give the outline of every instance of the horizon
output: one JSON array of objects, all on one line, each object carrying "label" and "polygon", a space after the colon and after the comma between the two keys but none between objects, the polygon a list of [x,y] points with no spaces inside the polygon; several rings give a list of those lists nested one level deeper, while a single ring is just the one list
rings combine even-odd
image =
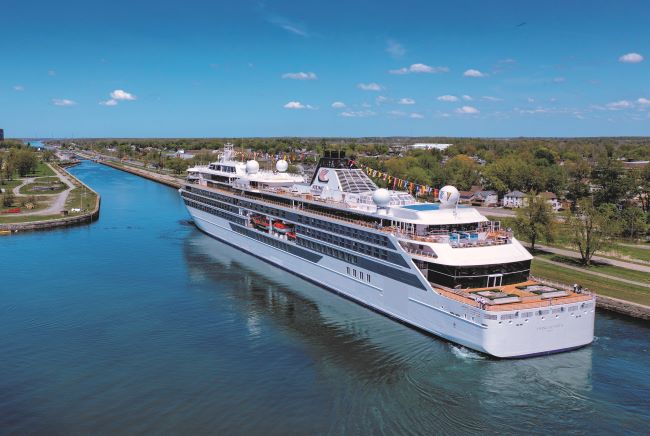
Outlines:
[{"label": "horizon", "polygon": [[221,1],[191,0],[181,5],[171,1],[144,1],[134,5],[125,0],[98,5],[72,0],[53,3],[42,0],[11,1],[3,7],[5,36],[0,42],[5,68],[0,79],[0,125],[8,138],[361,138],[365,137],[510,138],[626,138],[650,136],[649,39],[644,27],[650,16],[650,4],[637,0],[629,0],[613,4],[604,1],[548,2],[536,5],[504,0],[487,3],[464,1],[442,4],[411,0],[399,5],[365,1],[339,2],[246,1],[235,3]]}]

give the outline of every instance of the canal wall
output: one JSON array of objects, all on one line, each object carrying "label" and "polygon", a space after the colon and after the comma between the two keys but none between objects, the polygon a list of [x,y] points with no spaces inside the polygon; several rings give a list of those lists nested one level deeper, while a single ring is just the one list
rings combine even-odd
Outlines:
[{"label": "canal wall", "polygon": [[123,171],[166,185],[177,189],[182,186],[182,182],[176,178],[171,176],[157,173],[147,170],[120,164],[106,160],[97,160],[98,163]]},{"label": "canal wall", "polygon": [[596,295],[596,304],[598,308],[615,312],[637,318],[646,320],[650,320],[650,307],[606,296]]},{"label": "canal wall", "polygon": [[89,191],[93,192],[96,196],[96,200],[94,208],[90,211],[79,215],[62,217],[60,218],[18,223],[0,223],[0,231],[19,232],[45,230],[56,228],[72,226],[92,223],[98,219],[100,213],[101,199],[100,195],[82,182],[64,168],[57,165],[57,169],[66,173],[66,176],[73,180],[74,183],[83,186]]}]

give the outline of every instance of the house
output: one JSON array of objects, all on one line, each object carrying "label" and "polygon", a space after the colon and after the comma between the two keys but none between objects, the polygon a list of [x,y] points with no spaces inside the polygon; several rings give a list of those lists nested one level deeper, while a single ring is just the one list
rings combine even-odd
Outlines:
[{"label": "house", "polygon": [[470,191],[459,191],[459,195],[460,195],[459,199],[459,203],[462,204],[470,204],[474,195],[474,192]]},{"label": "house", "polygon": [[490,207],[494,207],[498,206],[498,195],[496,191],[488,190],[482,190],[477,192],[472,196],[471,200],[471,204],[475,206]]},{"label": "house", "polygon": [[515,208],[524,207],[528,204],[526,194],[518,190],[514,190],[507,193],[503,198],[503,207],[510,208]]},{"label": "house", "polygon": [[547,191],[548,192],[543,192],[539,194],[539,196],[545,199],[551,206],[554,211],[559,211],[562,207],[561,203],[555,194]]}]

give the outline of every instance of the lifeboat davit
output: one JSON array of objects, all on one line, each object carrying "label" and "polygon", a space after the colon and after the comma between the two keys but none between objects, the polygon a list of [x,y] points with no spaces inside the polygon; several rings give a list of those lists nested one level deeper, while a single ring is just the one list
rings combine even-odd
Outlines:
[{"label": "lifeboat davit", "polygon": [[292,228],[292,226],[286,224],[281,221],[274,221],[273,226],[273,230],[279,233],[280,233],[284,234],[289,232]]},{"label": "lifeboat davit", "polygon": [[266,217],[260,216],[254,216],[250,218],[253,225],[259,228],[264,230],[268,230],[269,226],[269,221]]}]

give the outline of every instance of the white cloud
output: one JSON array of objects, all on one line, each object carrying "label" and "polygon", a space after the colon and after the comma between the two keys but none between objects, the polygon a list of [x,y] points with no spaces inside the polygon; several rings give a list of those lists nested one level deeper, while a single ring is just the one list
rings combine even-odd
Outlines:
[{"label": "white cloud", "polygon": [[646,98],[639,98],[638,100],[637,98],[637,103],[641,105],[650,105],[650,100]]},{"label": "white cloud", "polygon": [[422,119],[425,117],[422,114],[418,113],[412,113],[408,116],[411,118],[416,119]]},{"label": "white cloud", "polygon": [[461,114],[478,114],[480,111],[474,107],[470,106],[463,106],[460,108],[456,109],[456,113]]},{"label": "white cloud", "polygon": [[553,77],[553,82],[556,83],[562,83],[566,81],[567,80],[563,77],[555,77],[554,79]]},{"label": "white cloud", "polygon": [[104,101],[100,101],[99,105],[111,106],[115,106],[118,104],[117,100],[113,99],[111,99]]},{"label": "white cloud", "polygon": [[386,52],[388,52],[391,56],[395,58],[399,58],[403,56],[406,52],[405,48],[400,44],[397,42],[393,40],[388,40],[387,43]]},{"label": "white cloud", "polygon": [[606,107],[611,110],[618,110],[631,108],[633,105],[630,101],[624,100],[619,100],[621,101],[612,102],[607,104]]},{"label": "white cloud", "polygon": [[[443,95],[438,97],[437,96],[437,100],[445,102],[456,102],[459,100],[458,97],[457,97],[453,95]],[[467,96],[463,96],[463,98],[465,97]]]},{"label": "white cloud", "polygon": [[428,74],[436,73],[449,72],[449,67],[439,66],[433,67],[425,64],[419,63],[410,65],[409,67],[404,67],[397,69],[393,70],[389,70],[390,74],[402,75],[412,73],[430,73]]},{"label": "white cloud", "polygon": [[409,69],[405,67],[404,67],[397,69],[389,70],[389,74],[400,75],[408,74],[409,73]]},{"label": "white cloud", "polygon": [[336,109],[345,108],[346,106],[346,104],[342,102],[338,101],[336,101],[331,104],[331,107]]},{"label": "white cloud", "polygon": [[463,76],[467,77],[471,77],[476,78],[484,77],[487,75],[476,69],[467,69],[463,74]]},{"label": "white cloud", "polygon": [[484,100],[494,102],[502,101],[503,99],[497,97],[489,96],[482,96],[481,98]]},{"label": "white cloud", "polygon": [[635,53],[631,52],[633,53],[628,53],[623,55],[618,58],[619,62],[626,63],[638,63],[643,62],[644,58],[641,54]]},{"label": "white cloud", "polygon": [[309,35],[302,29],[290,24],[285,24],[280,26],[282,27],[282,28],[292,33],[304,37]]},{"label": "white cloud", "polygon": [[373,106],[370,103],[364,102],[361,105],[361,107],[366,108],[370,108]]},{"label": "white cloud", "polygon": [[379,105],[389,100],[387,97],[383,96],[379,96],[375,99],[375,102],[378,106]]},{"label": "white cloud", "polygon": [[393,111],[389,111],[388,114],[394,116],[398,117],[402,117],[407,115],[405,112],[396,110],[391,110]]},{"label": "white cloud", "polygon": [[21,92],[19,91],[24,91],[24,87],[21,85],[17,85],[13,86],[13,88],[15,91]]},{"label": "white cloud", "polygon": [[306,105],[298,101],[291,101],[282,106],[286,109],[299,109],[297,110],[304,109],[313,109],[315,108],[309,105]]},{"label": "white cloud", "polygon": [[534,103],[535,101],[535,99],[531,97],[528,97],[527,100],[528,103]]},{"label": "white cloud", "polygon": [[120,89],[113,90],[110,94],[111,99],[119,101],[131,101],[136,100],[136,96],[132,94]]},{"label": "white cloud", "polygon": [[286,73],[281,76],[283,79],[302,80],[316,80],[317,78],[316,74],[312,72],[298,72],[296,73]]},{"label": "white cloud", "polygon": [[76,102],[72,100],[66,99],[52,99],[53,104],[57,106],[71,106],[76,105]]},{"label": "white cloud", "polygon": [[56,71],[52,69],[48,70],[48,75],[50,76],[54,76],[56,75]]},{"label": "white cloud", "polygon": [[301,26],[297,24],[292,22],[288,19],[284,17],[276,15],[271,15],[266,18],[268,22],[269,22],[286,31],[299,36],[305,37],[309,36],[308,32]]},{"label": "white cloud", "polygon": [[467,101],[471,101],[474,99],[471,96],[467,95],[463,95],[462,98],[463,100]]},{"label": "white cloud", "polygon": [[380,85],[376,83],[372,82],[373,83],[360,83],[356,86],[360,89],[367,91],[379,91],[383,89],[384,88]]},{"label": "white cloud", "polygon": [[340,113],[340,116],[347,117],[367,117],[376,115],[376,113],[372,111],[366,110],[362,111],[345,111]]},{"label": "white cloud", "polygon": [[410,98],[401,98],[398,102],[398,104],[403,105],[412,105],[416,103],[416,102],[414,99]]}]

